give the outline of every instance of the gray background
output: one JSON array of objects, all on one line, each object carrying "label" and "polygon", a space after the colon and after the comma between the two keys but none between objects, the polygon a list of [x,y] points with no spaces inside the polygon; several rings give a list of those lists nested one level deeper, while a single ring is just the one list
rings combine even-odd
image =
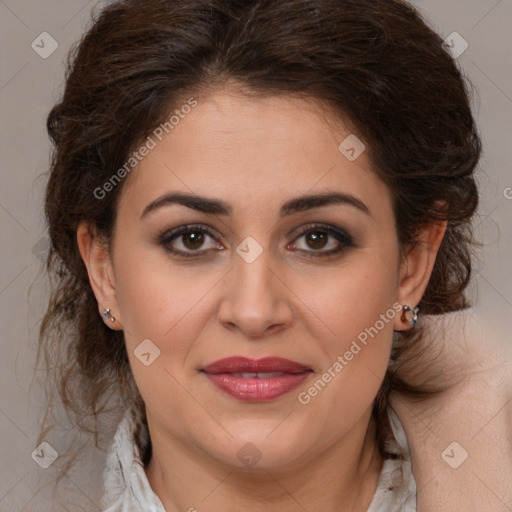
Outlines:
[{"label": "gray background", "polygon": [[[48,167],[50,147],[45,130],[45,117],[62,89],[64,61],[70,46],[82,34],[94,3],[81,0],[6,0],[0,2],[0,89],[1,135],[0,227],[2,235],[0,277],[1,343],[0,372],[0,511],[30,510],[98,510],[99,485],[103,461],[101,454],[88,450],[88,457],[64,479],[65,491],[60,498],[51,498],[45,487],[36,492],[41,483],[55,475],[54,465],[44,471],[30,456],[36,446],[39,420],[43,403],[39,385],[33,381],[38,325],[48,297],[45,282],[40,276],[41,254],[46,246],[42,221],[42,192]],[[512,143],[512,62],[510,34],[512,19],[512,0],[427,0],[413,2],[443,38],[456,31],[469,43],[469,47],[457,60],[475,86],[474,111],[483,138],[484,152],[479,174],[482,202],[476,222],[476,233],[486,245],[479,254],[475,285],[471,288],[475,305],[467,314],[487,335],[485,339],[489,351],[499,350],[508,361],[512,360],[509,326],[512,310],[511,256],[512,252]],[[44,60],[30,45],[43,32],[47,32],[59,43],[56,51]],[[61,440],[57,435],[51,443],[58,451]]]}]

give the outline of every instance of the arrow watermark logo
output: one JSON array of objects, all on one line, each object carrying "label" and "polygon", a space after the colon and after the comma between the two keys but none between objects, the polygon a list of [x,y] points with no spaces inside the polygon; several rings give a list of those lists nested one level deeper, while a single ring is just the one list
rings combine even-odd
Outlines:
[{"label": "arrow watermark logo", "polygon": [[444,41],[442,46],[452,57],[452,58],[456,59],[459,57],[468,49],[469,45],[467,41],[457,32],[452,32]]},{"label": "arrow watermark logo", "polygon": [[364,152],[366,148],[364,144],[355,134],[351,134],[340,143],[339,147],[339,151],[350,161],[354,161]]},{"label": "arrow watermark logo", "polygon": [[237,246],[236,250],[237,254],[243,258],[247,263],[251,263],[255,261],[259,257],[263,251],[262,247],[259,244],[253,237],[250,236],[246,238]]},{"label": "arrow watermark logo", "polygon": [[159,348],[149,339],[145,339],[134,349],[134,354],[144,366],[149,366],[160,356],[161,352]]},{"label": "arrow watermark logo", "polygon": [[448,465],[454,469],[456,469],[461,466],[464,461],[469,457],[468,452],[458,443],[454,441],[442,452],[441,457]]},{"label": "arrow watermark logo", "polygon": [[31,454],[32,459],[43,469],[46,469],[52,465],[58,457],[58,453],[50,444],[46,442],[42,442]]},{"label": "arrow watermark logo", "polygon": [[49,240],[47,236],[43,236],[32,248],[33,255],[37,257],[40,261],[44,263],[49,250],[50,244]]},{"label": "arrow watermark logo", "polygon": [[43,59],[49,58],[58,48],[58,44],[56,40],[47,32],[42,32],[32,41],[31,46],[34,51]]},{"label": "arrow watermark logo", "polygon": [[260,460],[262,456],[262,452],[252,443],[248,442],[238,451],[237,455],[238,459],[247,467],[250,468],[254,466]]}]

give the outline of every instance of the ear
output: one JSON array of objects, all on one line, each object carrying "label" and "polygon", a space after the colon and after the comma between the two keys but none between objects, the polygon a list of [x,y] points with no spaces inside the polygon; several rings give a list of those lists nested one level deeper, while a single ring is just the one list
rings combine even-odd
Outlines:
[{"label": "ear", "polygon": [[[88,272],[89,281],[98,303],[99,313],[108,327],[115,330],[122,330],[122,323],[116,295],[115,280],[108,244],[101,237],[97,235],[97,231],[87,222],[81,222],[77,230],[77,241],[80,253]],[[103,312],[106,308],[110,310],[110,318],[103,318]],[[115,321],[110,320],[113,317]]]},{"label": "ear", "polygon": [[[430,279],[439,248],[446,231],[447,221],[433,222],[420,228],[416,238],[417,242],[407,251],[402,261],[400,271],[400,278],[397,301],[403,306],[407,305],[412,309],[418,305],[425,291]],[[406,315],[406,321],[402,320],[400,313],[394,317],[394,329],[399,332],[411,328],[410,315]]]}]

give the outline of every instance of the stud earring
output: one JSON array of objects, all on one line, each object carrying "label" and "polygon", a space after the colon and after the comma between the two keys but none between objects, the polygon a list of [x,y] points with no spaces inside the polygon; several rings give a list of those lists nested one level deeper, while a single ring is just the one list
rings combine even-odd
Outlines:
[{"label": "stud earring", "polygon": [[412,309],[407,305],[402,306],[402,312],[401,319],[403,322],[407,321],[406,313],[410,312],[411,314],[410,320],[412,323],[413,328],[416,324],[418,319],[419,311],[420,311],[418,306]]},{"label": "stud earring", "polygon": [[111,322],[115,322],[115,317],[111,316],[110,312],[110,308],[109,310],[108,308],[103,310],[102,314],[105,319],[109,319],[110,317]]}]

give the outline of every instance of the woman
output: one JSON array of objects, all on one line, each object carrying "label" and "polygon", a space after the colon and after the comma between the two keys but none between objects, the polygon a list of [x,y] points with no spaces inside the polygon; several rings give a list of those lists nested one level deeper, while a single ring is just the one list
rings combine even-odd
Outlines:
[{"label": "woman", "polygon": [[56,146],[46,196],[46,213],[52,245],[48,263],[58,279],[41,330],[42,347],[49,355],[60,349],[66,358],[57,374],[63,401],[78,418],[99,417],[111,403],[121,404],[123,417],[107,457],[103,506],[108,512],[133,510],[174,511],[286,510],[415,511],[417,491],[405,431],[390,403],[390,392],[424,396],[440,390],[408,380],[411,375],[428,377],[427,363],[417,357],[425,331],[421,315],[449,313],[468,307],[464,292],[470,277],[470,221],[479,202],[473,174],[481,154],[464,80],[441,40],[407,3],[397,0],[248,1],[204,0],[114,1],[101,11],[71,57],[64,95],[48,116],[48,130]]}]

